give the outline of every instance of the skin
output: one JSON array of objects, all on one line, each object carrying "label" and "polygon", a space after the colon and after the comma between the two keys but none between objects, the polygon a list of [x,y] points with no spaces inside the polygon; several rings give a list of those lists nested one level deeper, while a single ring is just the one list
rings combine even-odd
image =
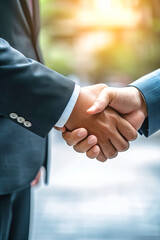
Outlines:
[{"label": "skin", "polygon": [[[79,152],[87,152],[87,156],[91,158],[96,157],[100,161],[104,161],[108,158],[112,158],[117,156],[118,152],[124,151],[129,148],[129,142],[137,137],[137,133],[133,126],[127,121],[119,115],[116,111],[109,107],[102,110],[95,114],[91,114],[87,113],[88,108],[90,108],[106,87],[106,85],[102,84],[81,88],[78,100],[72,112],[70,117],[65,126],[67,130],[63,135],[64,139],[68,142],[69,145],[73,145],[75,150]],[[76,142],[75,137],[76,133],[79,139],[84,139],[84,142]],[[74,131],[79,128],[83,128],[81,135],[80,132],[82,129],[77,132]],[[86,135],[82,136],[83,131],[87,131],[85,134],[89,135],[86,139]],[[90,149],[87,148],[89,144]],[[95,146],[93,145],[98,144]]]},{"label": "skin", "polygon": [[41,169],[40,169],[34,180],[31,182],[31,187],[33,187],[39,184],[41,176]]},{"label": "skin", "polygon": [[[99,95],[98,97],[90,109],[87,110],[88,114],[96,114],[102,112],[108,106],[112,107],[122,115],[127,121],[131,123],[133,127],[137,130],[139,129],[147,116],[147,107],[144,99],[140,92],[134,87],[124,88],[120,89],[114,88],[109,88],[105,85],[99,85],[99,90],[98,88]],[[103,154],[99,145],[98,146],[98,141],[97,137],[93,135],[89,135],[89,132],[84,128],[79,128],[72,131],[71,132],[66,130],[66,127],[60,128],[62,129],[56,128],[56,129],[61,131],[64,139],[68,144],[68,145],[73,146],[74,150],[80,153],[86,153],[87,157],[92,159],[96,158],[101,161],[105,161],[106,158]],[[31,186],[35,186],[39,183],[41,175],[41,169],[35,178],[31,183]],[[129,148],[129,144],[127,140],[121,150],[123,151]],[[116,142],[119,144],[123,142],[124,144],[123,137],[120,142]],[[112,158],[116,156],[118,152],[116,150],[115,155],[111,156]],[[117,115],[113,110],[110,114]],[[110,112],[107,113],[109,119]],[[109,120],[112,121],[112,119]]]},{"label": "skin", "polygon": [[[109,106],[116,110],[120,114],[137,130],[140,128],[144,121],[147,116],[147,107],[144,99],[142,95],[139,90],[134,87],[121,88],[109,88],[106,86],[101,92],[91,108],[90,107],[87,111],[89,115],[93,115],[101,112]],[[94,135],[88,136],[88,133],[86,129],[82,128],[77,129],[71,132],[66,131],[64,127],[63,132],[63,138],[68,142],[69,140],[70,145],[73,145],[75,151],[80,152],[86,152],[86,155],[90,158],[97,158],[100,151],[97,144],[97,139]],[[93,141],[92,144],[89,144],[88,139],[92,137]],[[81,132],[81,136],[79,136],[79,132]]]},{"label": "skin", "polygon": [[[134,129],[111,108],[106,109],[107,105],[113,108],[123,115],[123,117],[133,125],[135,129],[139,129],[147,115],[147,110],[145,101],[140,92],[136,88],[132,87],[120,89],[110,88],[103,84],[99,84],[91,87],[83,88],[80,93],[80,96],[74,109],[72,114],[65,127],[60,129],[56,128],[57,130],[61,130],[63,137],[67,143],[71,146],[73,146],[74,150],[80,153],[86,153],[87,156],[92,159],[95,158],[100,161],[104,162],[107,158],[112,158],[117,156],[118,152],[127,150],[129,147],[129,140],[135,139],[137,135]],[[96,115],[96,117],[91,119],[91,123],[95,121],[95,129],[92,126],[92,129],[86,127],[89,131],[84,128],[75,129],[71,132],[66,129],[68,126],[68,129],[73,129],[72,124],[77,124],[77,115],[81,109],[84,115],[89,118],[89,114],[92,115],[102,113],[104,113],[100,115]],[[102,125],[102,130],[107,135],[100,141],[96,136],[102,137],[94,131],[98,127],[97,122],[98,118],[99,116],[102,121],[99,125]],[[35,179],[31,182],[31,186],[35,186],[39,183],[41,175],[41,171],[40,169]],[[92,99],[87,99],[90,93],[92,95]],[[83,121],[78,124],[83,126]],[[96,135],[88,135],[93,132]],[[104,115],[107,117],[103,121]],[[86,119],[87,123],[89,123],[89,119]],[[82,103],[84,108],[82,110]],[[87,108],[91,106],[90,110]],[[104,139],[106,141],[103,143]],[[102,136],[104,135],[102,132]]]}]

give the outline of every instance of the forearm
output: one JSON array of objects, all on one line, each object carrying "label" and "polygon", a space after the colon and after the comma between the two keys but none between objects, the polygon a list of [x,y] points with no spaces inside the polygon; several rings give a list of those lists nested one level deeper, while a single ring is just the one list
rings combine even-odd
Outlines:
[{"label": "forearm", "polygon": [[[75,86],[74,82],[63,76],[47,68],[43,65],[31,59],[27,59],[24,55],[12,48],[7,42],[2,39],[0,39],[0,108],[0,115],[5,117],[10,118],[10,113],[16,113],[32,123],[32,126],[28,129],[33,132],[43,137],[47,136],[46,135],[55,124],[58,120],[63,112],[71,96]],[[15,119],[14,121],[19,124]]]}]

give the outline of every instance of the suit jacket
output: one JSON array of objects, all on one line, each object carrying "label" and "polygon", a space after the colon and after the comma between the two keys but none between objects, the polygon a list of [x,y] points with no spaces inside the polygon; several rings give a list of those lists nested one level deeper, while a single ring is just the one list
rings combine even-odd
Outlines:
[{"label": "suit jacket", "polygon": [[6,194],[29,185],[36,175],[39,169],[44,163],[46,152],[46,137],[48,133],[60,117],[70,98],[74,89],[75,84],[71,80],[47,68],[43,65],[40,51],[38,43],[39,23],[39,17],[38,4],[37,0],[33,0],[34,6],[34,17],[32,20],[26,0],[6,0],[0,2],[0,194]]},{"label": "suit jacket", "polygon": [[148,137],[159,130],[160,128],[160,69],[159,69],[155,71],[145,76],[144,76],[131,84],[133,86],[134,86],[139,89],[142,94],[143,95],[147,105],[148,116],[144,122],[140,130],[140,133],[144,134],[147,138]]}]

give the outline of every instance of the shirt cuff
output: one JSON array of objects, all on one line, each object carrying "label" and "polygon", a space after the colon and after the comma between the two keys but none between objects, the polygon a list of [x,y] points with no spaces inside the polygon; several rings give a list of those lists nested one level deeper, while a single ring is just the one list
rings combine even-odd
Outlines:
[{"label": "shirt cuff", "polygon": [[71,97],[68,103],[61,116],[55,125],[55,127],[64,127],[64,126],[68,120],[71,114],[76,103],[79,96],[80,88],[80,86],[76,85],[75,86],[75,87]]}]

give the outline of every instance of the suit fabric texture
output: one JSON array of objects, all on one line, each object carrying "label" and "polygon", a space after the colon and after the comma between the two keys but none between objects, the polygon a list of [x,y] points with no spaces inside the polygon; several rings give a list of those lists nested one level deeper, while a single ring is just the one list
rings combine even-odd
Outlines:
[{"label": "suit fabric texture", "polygon": [[1,195],[0,198],[0,239],[3,240],[28,240],[29,234],[29,230],[30,210],[30,196],[31,190],[29,185],[28,188],[26,188],[22,190],[16,191],[12,193],[5,195]]},{"label": "suit fabric texture", "polygon": [[137,88],[142,94],[145,100],[147,107],[148,116],[145,120],[140,130],[140,133],[146,135],[144,136],[149,137],[160,129],[160,69],[157,70],[144,76],[131,84],[131,86],[133,86]]},{"label": "suit fabric texture", "polygon": [[[40,167],[44,165],[46,154],[46,138],[48,133],[60,117],[70,98],[75,87],[75,83],[67,78],[51,70],[44,66],[38,42],[38,37],[40,26],[38,4],[37,0],[33,0],[33,18],[30,13],[27,0],[6,0],[0,2],[0,103],[0,126],[1,130],[0,139],[0,195],[7,194],[20,189],[27,187],[36,175]],[[30,124],[29,126],[24,124],[24,120]],[[19,122],[17,116],[23,121]],[[14,113],[17,117],[12,118]]]}]

